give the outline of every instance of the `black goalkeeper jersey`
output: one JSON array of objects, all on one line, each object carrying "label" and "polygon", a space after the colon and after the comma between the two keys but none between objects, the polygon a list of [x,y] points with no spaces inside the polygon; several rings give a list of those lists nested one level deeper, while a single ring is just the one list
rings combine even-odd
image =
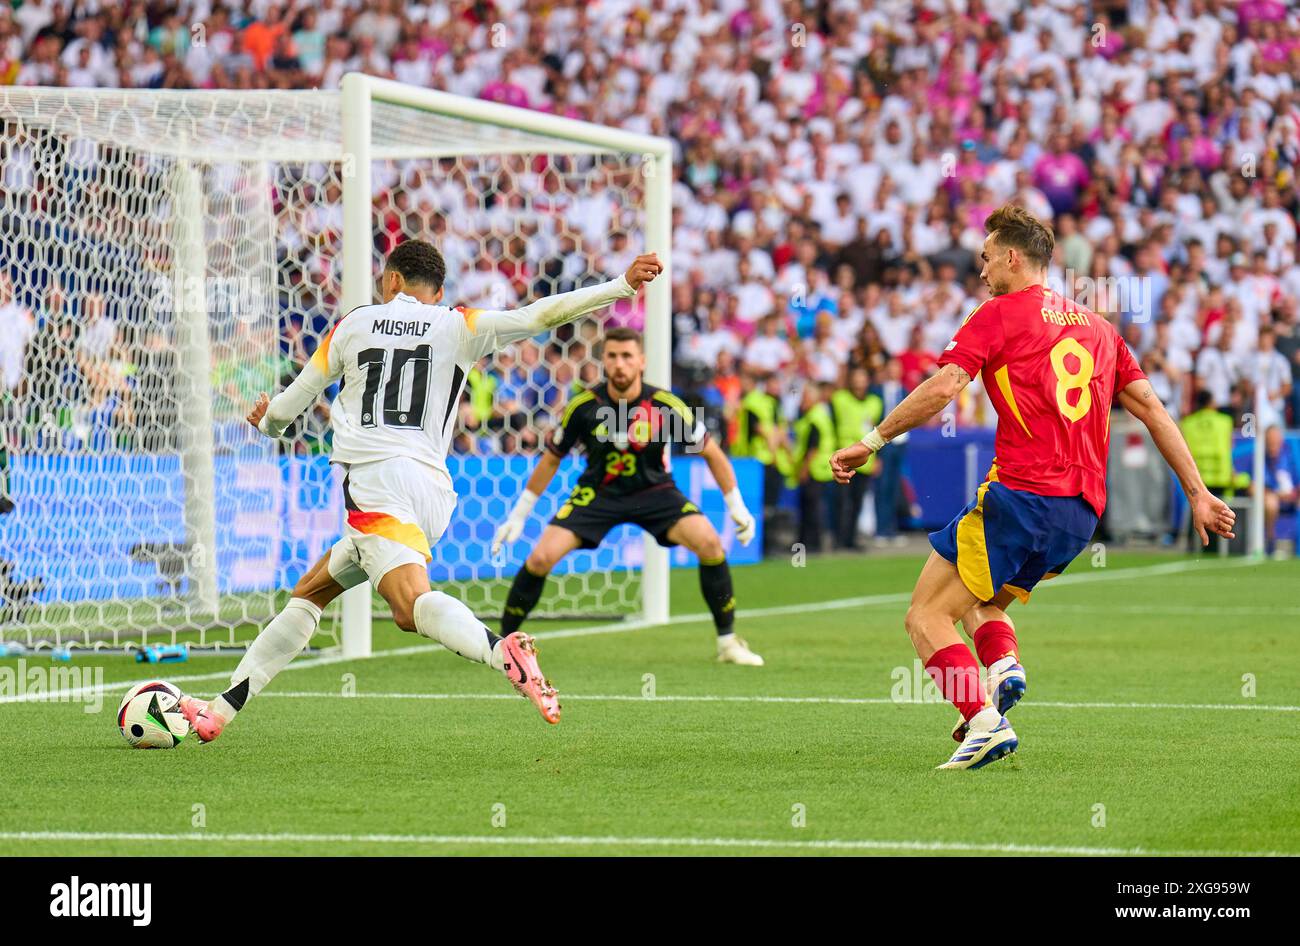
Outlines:
[{"label": "black goalkeeper jersey", "polygon": [[708,440],[707,430],[682,400],[668,391],[643,383],[639,397],[631,401],[615,401],[610,398],[605,384],[580,392],[567,405],[560,424],[547,440],[547,450],[559,457],[565,456],[576,446],[581,446],[587,457],[587,466],[577,483],[611,495],[626,495],[673,481],[667,466],[668,445],[679,444],[694,452],[701,450]]}]

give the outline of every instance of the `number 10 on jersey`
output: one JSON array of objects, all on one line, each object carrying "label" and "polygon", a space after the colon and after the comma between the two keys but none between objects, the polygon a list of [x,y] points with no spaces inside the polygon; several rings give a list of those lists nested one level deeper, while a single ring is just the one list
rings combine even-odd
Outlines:
[{"label": "number 10 on jersey", "polygon": [[[369,348],[358,353],[358,366],[367,372],[362,400],[361,427],[372,428],[378,426],[380,420],[376,415],[376,402],[382,385],[383,392],[382,421],[385,427],[418,429],[423,427],[428,395],[430,359],[430,346],[426,344],[410,349]],[[404,378],[409,378],[409,396],[403,404],[402,390]],[[392,358],[390,371],[389,356],[391,352]]]}]

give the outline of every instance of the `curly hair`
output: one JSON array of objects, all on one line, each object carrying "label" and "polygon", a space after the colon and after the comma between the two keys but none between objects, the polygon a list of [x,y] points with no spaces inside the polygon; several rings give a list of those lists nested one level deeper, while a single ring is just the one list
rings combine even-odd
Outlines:
[{"label": "curly hair", "polygon": [[1028,262],[1045,269],[1051,260],[1055,244],[1052,228],[1019,206],[1007,204],[990,214],[985,223],[986,233],[996,234],[996,241],[999,245],[1015,249],[1021,252]]},{"label": "curly hair", "polygon": [[399,273],[407,283],[429,286],[436,290],[442,287],[446,276],[446,264],[439,250],[430,243],[420,240],[408,239],[395,247],[389,254],[385,263],[385,269]]}]

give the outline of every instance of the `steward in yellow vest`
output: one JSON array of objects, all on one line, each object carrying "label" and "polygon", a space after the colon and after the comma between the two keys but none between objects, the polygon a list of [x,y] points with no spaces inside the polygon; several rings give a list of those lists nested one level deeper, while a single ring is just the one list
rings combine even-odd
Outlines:
[{"label": "steward in yellow vest", "polygon": [[795,426],[795,445],[792,459],[799,490],[800,522],[799,531],[800,541],[807,552],[818,553],[822,551],[825,522],[825,499],[827,489],[834,489],[830,460],[837,447],[837,436],[835,427],[822,385],[812,380],[806,383],[801,404],[802,412]]},{"label": "steward in yellow vest", "polygon": [[[837,449],[848,447],[859,441],[881,421],[883,413],[883,400],[877,395],[869,391],[870,375],[864,368],[857,368],[850,372],[848,387],[835,391],[830,400],[831,411],[836,425],[836,439]],[[867,463],[858,469],[859,474],[869,474],[875,463],[875,454],[872,454]]]}]

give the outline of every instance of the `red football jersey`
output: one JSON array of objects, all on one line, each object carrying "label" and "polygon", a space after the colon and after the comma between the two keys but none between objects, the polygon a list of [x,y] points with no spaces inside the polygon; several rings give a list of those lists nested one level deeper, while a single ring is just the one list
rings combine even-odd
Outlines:
[{"label": "red football jersey", "polygon": [[1040,285],[988,299],[972,312],[939,359],[939,365],[954,363],[973,377],[979,372],[999,418],[995,443],[996,458],[992,475],[1008,487],[1045,496],[1082,495],[1100,516],[1105,507],[1110,408],[1117,392],[1144,375],[1117,330],[1103,317]]}]

